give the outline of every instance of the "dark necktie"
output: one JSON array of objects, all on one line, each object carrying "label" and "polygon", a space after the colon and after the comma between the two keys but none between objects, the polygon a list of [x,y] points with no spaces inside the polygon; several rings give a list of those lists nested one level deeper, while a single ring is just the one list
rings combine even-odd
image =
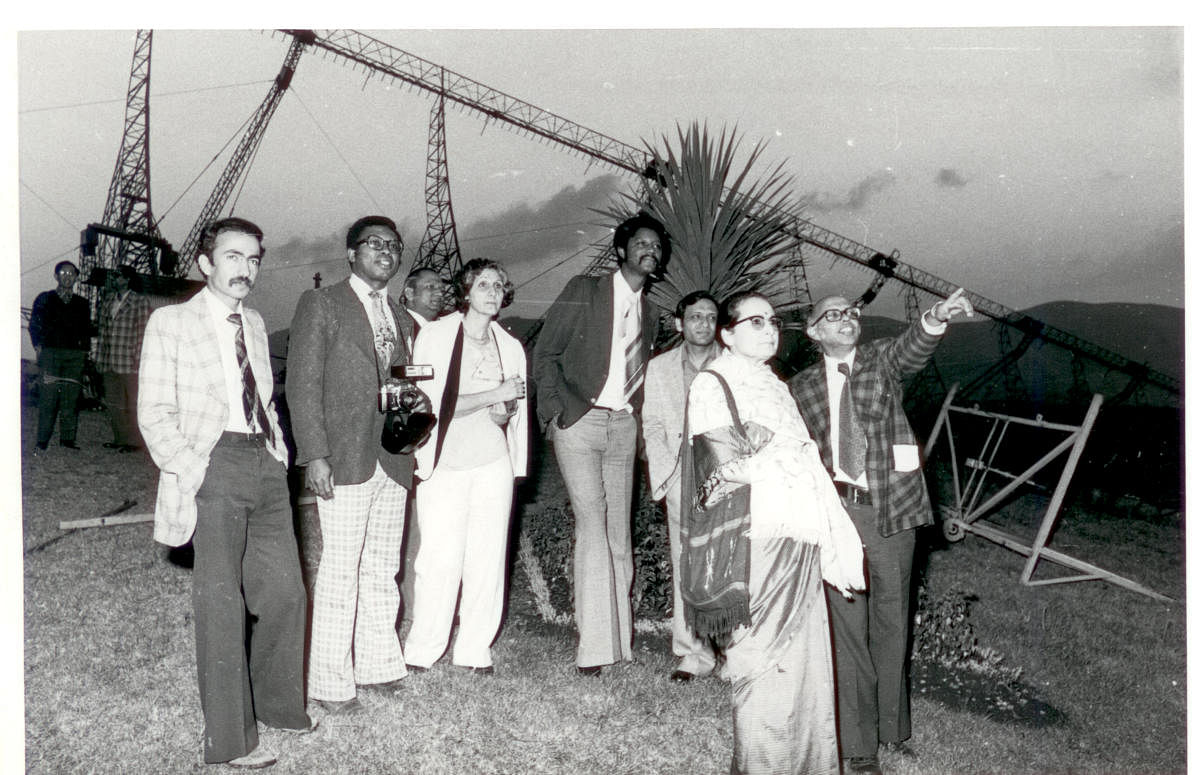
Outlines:
[{"label": "dark necktie", "polygon": [[270,424],[257,392],[255,379],[249,361],[245,341],[241,315],[237,313],[231,313],[227,319],[236,326],[234,343],[237,360],[242,380],[242,400],[244,415],[248,426],[253,430],[256,420],[262,431],[273,442],[273,435]]},{"label": "dark necktie", "polygon": [[865,467],[867,441],[854,408],[850,383],[850,372],[848,364],[843,362],[838,364],[838,370],[844,377],[839,404],[839,464],[843,472],[856,481],[863,474]]}]

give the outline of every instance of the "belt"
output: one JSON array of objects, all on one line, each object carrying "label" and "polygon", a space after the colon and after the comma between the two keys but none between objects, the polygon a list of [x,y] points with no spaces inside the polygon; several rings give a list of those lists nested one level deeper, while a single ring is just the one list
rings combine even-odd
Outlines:
[{"label": "belt", "polygon": [[869,491],[845,482],[835,480],[833,483],[840,497],[849,503],[861,505],[872,505],[872,499]]},{"label": "belt", "polygon": [[233,431],[224,431],[216,444],[224,446],[257,447],[266,447],[266,436],[262,433],[249,433]]}]

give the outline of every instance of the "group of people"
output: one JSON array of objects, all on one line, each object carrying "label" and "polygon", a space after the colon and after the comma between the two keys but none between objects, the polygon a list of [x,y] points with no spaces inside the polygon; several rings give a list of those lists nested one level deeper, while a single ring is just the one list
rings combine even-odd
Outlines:
[{"label": "group of people", "polygon": [[665,500],[673,571],[672,651],[679,659],[669,678],[686,682],[712,673],[723,658],[722,675],[732,683],[735,739],[732,773],[840,773],[879,773],[879,745],[898,747],[911,736],[906,667],[910,584],[916,527],[933,522],[915,437],[902,408],[902,380],[924,367],[953,318],[974,313],[961,289],[933,306],[901,336],[859,346],[861,310],[839,295],[818,300],[807,317],[805,331],[823,356],[785,385],[767,364],[777,354],[782,324],[765,295],[744,291],[720,302],[702,288],[679,300],[672,321],[682,343],[650,360],[658,322],[645,295],[648,282],[666,267],[671,241],[660,221],[641,213],[618,226],[613,237],[618,266],[609,276],[572,278],[547,313],[532,356],[538,415],[556,455],[574,514],[574,586],[578,673],[595,677],[612,664],[632,660],[630,505],[640,426],[653,498]]},{"label": "group of people", "polygon": [[[154,533],[157,542],[194,546],[193,601],[205,762],[263,768],[277,759],[258,739],[258,723],[303,735],[315,728],[307,700],[328,714],[361,714],[360,692],[396,693],[408,673],[427,670],[448,651],[453,665],[477,675],[494,673],[491,649],[502,617],[514,480],[526,474],[530,427],[526,372],[536,388],[537,419],[552,446],[574,513],[575,668],[584,677],[633,659],[631,507],[641,440],[654,497],[665,499],[674,572],[673,681],[687,682],[716,672],[732,682],[735,740],[732,772],[823,772],[879,772],[878,748],[910,737],[905,659],[914,528],[932,521],[914,435],[900,407],[902,378],[924,366],[952,318],[973,311],[961,291],[936,304],[901,337],[859,346],[859,309],[840,296],[819,300],[808,315],[806,332],[824,356],[786,385],[770,369],[783,325],[765,296],[742,292],[720,302],[702,288],[678,301],[673,322],[682,343],[651,359],[659,319],[645,291],[670,258],[671,240],[661,222],[641,212],[614,229],[615,271],[571,279],[548,311],[528,365],[523,346],[496,321],[514,293],[505,268],[487,258],[469,261],[453,278],[454,309],[447,312],[436,272],[413,272],[396,301],[386,288],[401,266],[403,243],[394,222],[383,216],[362,217],[346,231],[347,279],[302,294],[290,328],[285,389],[297,464],[316,499],[322,548],[314,585],[306,689],[305,628],[307,609],[287,483],[288,451],[278,417],[263,318],[243,302],[253,289],[264,254],[262,229],[240,217],[217,220],[204,231],[197,259],[206,287],[188,301],[155,310],[146,324],[137,395],[137,424],[160,474]],[[384,442],[386,394],[395,387],[416,388],[436,423],[422,444],[392,452]],[[403,565],[409,628],[403,644],[398,631]],[[416,549],[403,561],[406,515]]]},{"label": "group of people", "polygon": [[86,380],[86,364],[93,336],[99,335],[99,348],[95,364],[101,380],[98,391],[102,394],[111,422],[112,440],[102,445],[121,453],[134,452],[142,448],[135,421],[137,374],[144,328],[151,311],[149,299],[140,292],[140,279],[132,266],[123,265],[108,273],[98,315],[98,325],[92,322],[90,305],[85,297],[74,292],[80,271],[72,261],[59,261],[54,268],[56,288],[37,295],[30,312],[29,330],[38,365],[38,415],[34,455],[47,451],[57,422],[61,447],[77,451],[78,402]]}]

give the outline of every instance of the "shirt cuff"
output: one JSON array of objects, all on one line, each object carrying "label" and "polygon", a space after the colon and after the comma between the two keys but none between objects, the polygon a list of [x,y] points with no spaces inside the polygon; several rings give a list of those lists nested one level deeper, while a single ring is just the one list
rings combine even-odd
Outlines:
[{"label": "shirt cuff", "polygon": [[932,308],[923,313],[920,320],[923,327],[926,332],[932,335],[939,335],[944,333],[947,329],[948,325],[948,321],[938,323],[932,314]]}]

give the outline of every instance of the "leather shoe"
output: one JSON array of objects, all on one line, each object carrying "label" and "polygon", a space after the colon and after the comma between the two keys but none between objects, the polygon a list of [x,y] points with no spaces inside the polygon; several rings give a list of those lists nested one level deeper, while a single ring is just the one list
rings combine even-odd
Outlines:
[{"label": "leather shoe", "polygon": [[231,760],[225,763],[231,767],[241,769],[260,769],[272,766],[277,763],[277,757],[273,754],[266,750],[263,746],[259,745],[254,750],[243,756]]},{"label": "leather shoe", "polygon": [[869,756],[865,757],[852,757],[849,761],[847,771],[851,773],[863,773],[869,775],[882,775],[882,771],[877,756]]},{"label": "leather shoe", "polygon": [[119,447],[117,452],[124,453],[130,453],[138,451],[142,448],[136,445],[131,445],[127,444]]},{"label": "leather shoe", "polygon": [[403,687],[402,679],[395,679],[390,681],[370,684],[358,684],[358,689],[372,690],[395,693],[401,691]]},{"label": "leather shoe", "polygon": [[427,672],[429,668],[421,666],[406,663],[406,671],[413,673],[422,673]]},{"label": "leather shoe", "polygon": [[476,675],[491,676],[495,674],[494,666],[485,666],[481,667],[471,666],[457,666],[465,671]]},{"label": "leather shoe", "polygon": [[69,449],[76,450],[80,449],[74,440],[65,440],[60,442],[61,446]]},{"label": "leather shoe", "polygon": [[676,669],[670,675],[670,680],[674,682],[688,682],[696,678],[696,675],[688,671],[680,669]]},{"label": "leather shoe", "polygon": [[124,445],[114,442],[104,442],[102,445],[103,448],[116,450],[121,448]]},{"label": "leather shoe", "polygon": [[296,728],[278,727],[273,728],[290,735],[301,736],[315,732],[319,725],[319,720],[310,719],[308,726]]},{"label": "leather shoe", "polygon": [[577,666],[577,673],[582,676],[593,677],[600,677],[603,666],[597,665],[593,666],[589,666],[585,667],[581,666]]},{"label": "leather shoe", "polygon": [[315,700],[315,704],[325,710],[328,715],[356,715],[365,712],[365,707],[356,697],[343,701],[337,701]]}]

